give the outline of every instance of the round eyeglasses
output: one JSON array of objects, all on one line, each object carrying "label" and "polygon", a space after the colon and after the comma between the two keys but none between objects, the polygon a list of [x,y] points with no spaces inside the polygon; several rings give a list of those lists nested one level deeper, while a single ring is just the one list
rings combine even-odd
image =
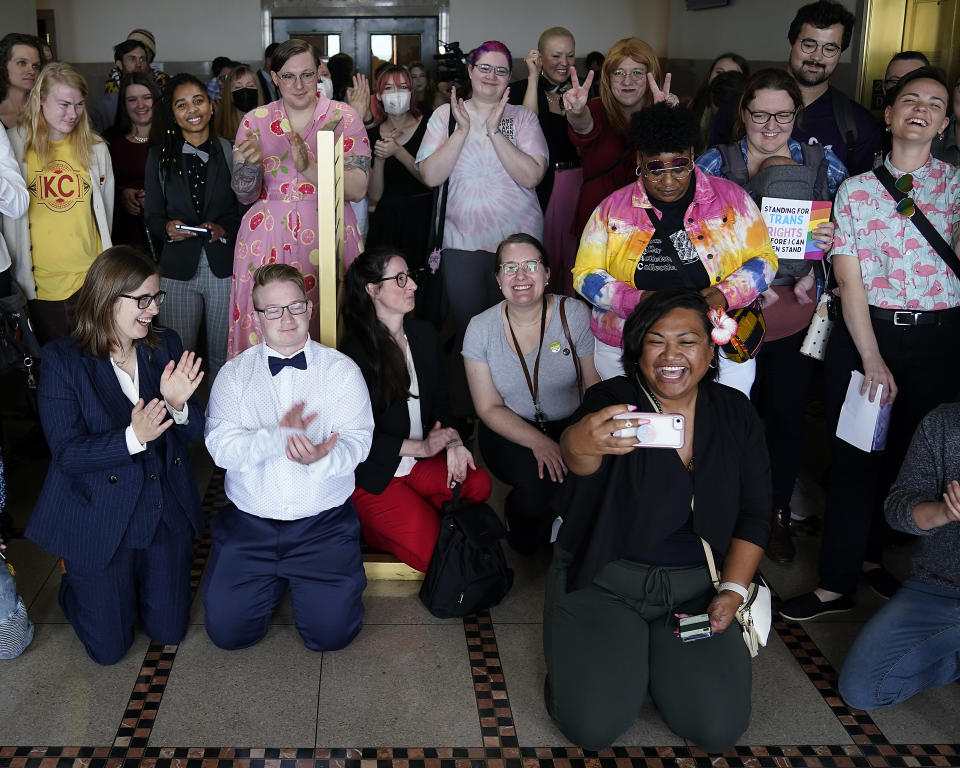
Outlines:
[{"label": "round eyeglasses", "polygon": [[163,304],[166,294],[166,292],[162,290],[153,295],[147,294],[136,296],[125,294],[119,294],[119,297],[126,298],[136,301],[139,309],[147,309],[151,303],[155,303],[158,308]]},{"label": "round eyeglasses", "polygon": [[819,49],[825,58],[833,58],[839,54],[841,50],[840,46],[831,42],[820,44],[816,39],[806,38],[800,41],[800,47],[803,52],[809,54],[815,53]]},{"label": "round eyeglasses", "polygon": [[516,275],[521,269],[528,274],[533,274],[538,271],[542,262],[539,260],[526,260],[521,262],[509,262],[501,263],[498,268],[499,272],[505,275]]},{"label": "round eyeglasses", "polygon": [[402,272],[392,275],[383,277],[375,281],[377,284],[391,280],[395,280],[399,288],[404,288],[410,278],[416,280],[416,276],[419,270],[412,270],[407,272]]},{"label": "round eyeglasses", "polygon": [[489,74],[493,73],[498,77],[506,77],[510,74],[510,70],[506,67],[500,66],[495,67],[489,64],[483,63],[479,63],[472,66],[483,74]]},{"label": "round eyeglasses", "polygon": [[291,316],[300,315],[306,312],[308,304],[304,299],[285,306],[269,306],[261,309],[254,307],[255,311],[263,314],[265,318],[272,320],[280,319],[283,315],[285,309]]}]

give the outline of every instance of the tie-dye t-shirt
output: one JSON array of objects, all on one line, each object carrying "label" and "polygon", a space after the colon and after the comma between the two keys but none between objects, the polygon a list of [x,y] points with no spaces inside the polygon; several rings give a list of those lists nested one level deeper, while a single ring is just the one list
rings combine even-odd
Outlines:
[{"label": "tie-dye t-shirt", "polygon": [[[543,217],[535,189],[522,187],[513,180],[504,168],[493,146],[493,139],[487,136],[484,123],[472,113],[470,131],[450,176],[443,244],[444,248],[470,251],[475,250],[495,251],[500,241],[511,234],[522,232],[542,238]],[[537,116],[525,107],[507,104],[499,125],[500,132],[527,155],[549,158],[548,149]],[[416,159],[419,164],[436,151],[448,138],[450,105],[442,105],[432,115]]]}]

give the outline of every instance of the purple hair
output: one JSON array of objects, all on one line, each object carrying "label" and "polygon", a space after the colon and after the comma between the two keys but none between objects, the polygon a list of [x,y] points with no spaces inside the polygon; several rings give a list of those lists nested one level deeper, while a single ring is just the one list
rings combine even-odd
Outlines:
[{"label": "purple hair", "polygon": [[497,41],[486,41],[469,53],[467,57],[467,63],[474,65],[480,56],[485,53],[499,53],[505,56],[508,62],[508,69],[512,70],[513,67],[512,56],[509,49],[501,42]]}]

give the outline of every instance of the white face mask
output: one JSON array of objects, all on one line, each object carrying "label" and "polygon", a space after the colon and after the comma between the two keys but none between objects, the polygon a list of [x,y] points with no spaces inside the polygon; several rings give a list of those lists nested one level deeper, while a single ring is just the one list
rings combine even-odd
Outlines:
[{"label": "white face mask", "polygon": [[410,108],[411,96],[410,91],[398,91],[396,92],[382,93],[381,98],[385,113],[394,116],[398,116],[407,112]]},{"label": "white face mask", "polygon": [[333,83],[330,78],[320,77],[318,80],[317,91],[326,98],[330,99],[333,95]]}]

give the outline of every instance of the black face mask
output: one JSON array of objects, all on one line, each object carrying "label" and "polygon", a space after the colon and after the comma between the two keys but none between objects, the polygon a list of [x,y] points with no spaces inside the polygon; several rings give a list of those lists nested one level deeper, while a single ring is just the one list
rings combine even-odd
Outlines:
[{"label": "black face mask", "polygon": [[248,112],[259,106],[260,100],[258,95],[258,91],[254,88],[243,88],[232,91],[231,98],[233,105],[239,110],[244,113]]}]

